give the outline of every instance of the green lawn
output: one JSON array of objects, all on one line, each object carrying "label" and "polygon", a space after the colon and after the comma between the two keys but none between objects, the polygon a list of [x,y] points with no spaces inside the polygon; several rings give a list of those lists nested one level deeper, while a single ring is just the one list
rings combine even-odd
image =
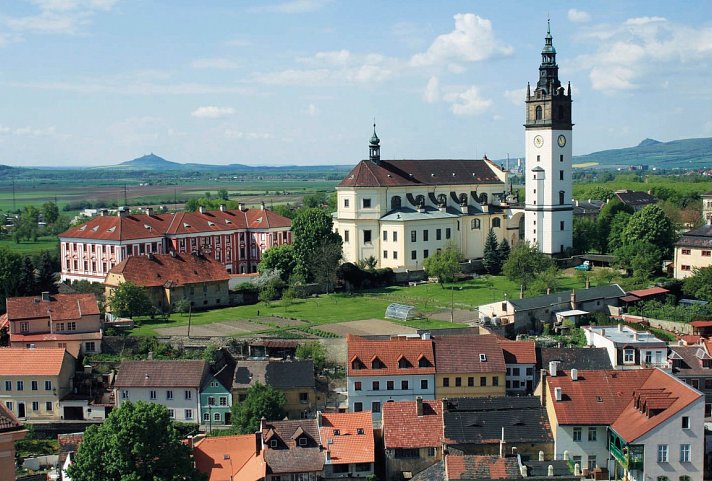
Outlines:
[{"label": "green lawn", "polygon": [[[237,320],[256,320],[255,333],[279,334],[287,331],[257,317],[276,316],[298,319],[308,323],[304,326],[317,328],[321,325],[368,319],[383,319],[386,307],[393,302],[415,305],[426,317],[434,312],[450,308],[451,304],[458,309],[475,309],[480,305],[503,299],[505,293],[511,298],[518,298],[519,286],[501,276],[484,276],[479,278],[441,287],[437,284],[424,284],[413,287],[397,286],[367,291],[351,295],[343,293],[324,295],[317,298],[299,299],[287,304],[282,301],[226,308],[193,313],[191,320],[192,325],[209,324],[215,322]],[[141,325],[132,331],[132,335],[144,336],[156,335],[156,328],[188,326],[188,314],[174,314],[168,319],[142,320]],[[426,319],[402,324],[418,328],[438,328],[461,327],[461,324]],[[574,277],[563,277],[561,281],[562,289],[583,287],[582,281]]]},{"label": "green lawn", "polygon": [[36,242],[28,241],[24,240],[17,244],[14,239],[8,238],[0,240],[0,246],[5,247],[13,251],[18,252],[24,255],[32,255],[39,254],[43,251],[54,251],[58,246],[58,238],[54,236],[43,236],[38,238]]}]

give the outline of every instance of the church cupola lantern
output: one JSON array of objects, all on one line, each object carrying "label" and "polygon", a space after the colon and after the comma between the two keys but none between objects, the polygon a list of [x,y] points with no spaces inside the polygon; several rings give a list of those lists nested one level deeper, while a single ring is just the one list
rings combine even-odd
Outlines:
[{"label": "church cupola lantern", "polygon": [[369,159],[376,163],[380,163],[380,140],[376,133],[376,125],[374,122],[373,127],[373,134],[369,142]]}]

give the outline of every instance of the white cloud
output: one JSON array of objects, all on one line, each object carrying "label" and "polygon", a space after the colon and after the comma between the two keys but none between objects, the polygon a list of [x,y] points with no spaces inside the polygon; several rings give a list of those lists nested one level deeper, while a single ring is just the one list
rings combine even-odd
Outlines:
[{"label": "white cloud", "polygon": [[628,19],[616,26],[596,26],[582,34],[581,39],[591,42],[595,50],[591,53],[579,56],[573,61],[573,68],[588,72],[593,89],[609,93],[640,88],[646,85],[665,85],[665,81],[672,75],[683,75],[686,70],[692,71],[709,68],[712,61],[712,27],[701,27],[697,28],[671,22],[662,17],[638,17]]},{"label": "white cloud", "polygon": [[445,101],[451,104],[450,108],[453,113],[457,115],[475,115],[483,113],[491,107],[493,103],[491,100],[485,99],[480,96],[479,90],[476,86],[472,86],[463,91],[447,93],[444,97]]},{"label": "white cloud", "polygon": [[307,13],[319,10],[333,1],[331,0],[291,0],[285,2],[258,6],[250,10],[257,12],[263,12],[289,14],[296,14]]},{"label": "white cloud", "polygon": [[526,87],[520,89],[506,90],[503,95],[508,99],[515,105],[521,106],[525,100],[526,94]]},{"label": "white cloud", "polygon": [[429,79],[423,94],[423,99],[428,103],[434,103],[438,101],[440,97],[440,92],[439,81],[438,77],[434,76]]},{"label": "white cloud", "polygon": [[204,118],[213,119],[224,118],[232,115],[235,113],[235,109],[231,107],[205,106],[201,106],[191,113],[191,116],[198,118]]},{"label": "white cloud", "polygon": [[459,13],[454,16],[455,28],[452,32],[440,35],[436,38],[426,52],[414,55],[411,59],[411,66],[427,66],[456,61],[463,62],[474,62],[484,60],[494,56],[504,56],[509,55],[513,52],[513,48],[497,38],[493,31],[491,21],[480,17],[472,13]]},{"label": "white cloud", "polygon": [[568,10],[567,14],[569,22],[578,23],[586,23],[591,20],[591,16],[588,12],[580,10],[574,9],[573,8]]},{"label": "white cloud", "polygon": [[54,126],[46,127],[42,128],[24,127],[16,127],[14,128],[0,125],[0,135],[26,136],[39,137],[53,136],[57,134],[56,127]]},{"label": "white cloud", "polygon": [[91,19],[97,11],[105,12],[111,10],[118,0],[32,0],[32,2],[39,10],[37,14],[19,17],[4,17],[3,22],[10,28],[16,31],[47,34],[65,34],[72,35],[81,33],[81,27],[91,23]]},{"label": "white cloud", "polygon": [[309,65],[347,65],[351,59],[351,53],[347,50],[343,49],[338,51],[330,51],[318,52],[311,57],[303,57],[297,58],[297,62]]},{"label": "white cloud", "polygon": [[234,61],[230,59],[224,58],[203,58],[201,59],[196,59],[191,63],[191,67],[197,69],[206,69],[227,70],[234,69],[238,68],[238,64]]},{"label": "white cloud", "polygon": [[319,109],[312,103],[310,103],[307,107],[305,111],[306,114],[311,117],[315,117],[319,112]]},{"label": "white cloud", "polygon": [[223,133],[224,137],[229,139],[246,140],[267,140],[272,138],[273,136],[268,133],[246,132],[235,129],[225,129]]}]

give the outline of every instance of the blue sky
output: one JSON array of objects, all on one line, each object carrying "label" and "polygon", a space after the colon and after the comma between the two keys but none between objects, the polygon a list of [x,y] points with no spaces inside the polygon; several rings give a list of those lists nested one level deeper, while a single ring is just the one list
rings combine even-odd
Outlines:
[{"label": "blue sky", "polygon": [[523,98],[527,82],[535,82],[549,13],[562,81],[571,81],[574,101],[574,154],[635,145],[647,136],[662,141],[712,135],[712,18],[708,2],[635,2],[409,1],[265,0],[260,2],[204,0],[15,0],[0,3],[0,163],[12,165],[109,165],[152,152],[177,162],[267,164],[353,164],[366,156],[374,116],[382,143],[382,158],[503,158],[523,155]]}]

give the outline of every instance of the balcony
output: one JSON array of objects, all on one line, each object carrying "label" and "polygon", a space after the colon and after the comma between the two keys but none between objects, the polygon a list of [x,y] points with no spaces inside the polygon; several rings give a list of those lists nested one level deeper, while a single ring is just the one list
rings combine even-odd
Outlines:
[{"label": "balcony", "polygon": [[641,445],[627,445],[622,448],[617,447],[613,442],[612,438],[609,446],[609,450],[619,465],[625,469],[634,470],[643,469],[644,459],[644,447]]}]

